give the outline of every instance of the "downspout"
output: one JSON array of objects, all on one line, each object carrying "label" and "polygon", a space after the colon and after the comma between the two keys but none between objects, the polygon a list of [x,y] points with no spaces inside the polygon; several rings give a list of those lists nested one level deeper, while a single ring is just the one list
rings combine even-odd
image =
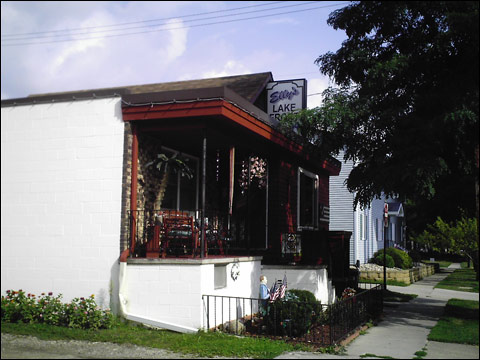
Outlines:
[{"label": "downspout", "polygon": [[164,321],[160,321],[150,318],[129,313],[127,310],[128,300],[126,297],[126,289],[127,285],[126,281],[127,275],[127,259],[130,253],[129,249],[125,249],[122,253],[120,257],[119,278],[119,293],[120,311],[120,315],[126,319],[131,321],[159,328],[167,329],[172,331],[184,333],[194,333],[198,332],[198,329],[168,322]]}]

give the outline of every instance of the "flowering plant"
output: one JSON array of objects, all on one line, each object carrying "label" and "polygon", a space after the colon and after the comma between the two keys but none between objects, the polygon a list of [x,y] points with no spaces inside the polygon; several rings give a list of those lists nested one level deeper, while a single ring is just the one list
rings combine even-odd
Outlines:
[{"label": "flowering plant", "polygon": [[347,299],[351,297],[355,296],[356,292],[357,291],[349,287],[347,287],[347,289],[346,287],[342,293],[341,298],[342,300]]},{"label": "flowering plant", "polygon": [[26,323],[30,323],[35,322],[37,310],[35,306],[35,295],[27,294],[21,289],[17,291],[7,290],[7,295],[1,297],[1,317],[2,321],[13,322],[17,322],[21,321]]},{"label": "flowering plant", "polygon": [[47,294],[43,293],[39,296],[32,294],[27,294],[22,290],[17,291],[7,290],[6,295],[1,297],[1,319],[6,322],[45,323],[51,325],[64,326],[87,329],[111,328],[114,324],[114,317],[109,310],[102,310],[96,305],[93,294],[87,299],[82,297],[73,299],[71,303],[62,303],[61,299],[62,295],[53,296],[52,291]]},{"label": "flowering plant", "polygon": [[61,301],[62,295],[58,295],[54,298],[52,292],[49,292],[47,296],[43,292],[38,298],[36,306],[37,306],[37,322],[50,324],[53,325],[60,325],[64,324],[66,320],[65,317],[64,305]]}]

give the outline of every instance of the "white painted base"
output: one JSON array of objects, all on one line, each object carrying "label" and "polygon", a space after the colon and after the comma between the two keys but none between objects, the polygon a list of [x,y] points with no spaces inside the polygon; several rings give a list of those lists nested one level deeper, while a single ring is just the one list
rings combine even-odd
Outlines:
[{"label": "white painted base", "polygon": [[275,280],[283,280],[285,273],[287,277],[287,289],[292,289],[307,290],[313,293],[317,299],[323,304],[332,304],[335,300],[335,290],[330,279],[329,280],[327,270],[325,266],[300,266],[270,265],[262,265],[262,275],[267,276],[269,286],[273,285]]},{"label": "white painted base", "polygon": [[[281,280],[286,273],[289,289],[301,289],[310,291],[324,304],[330,304],[334,301],[335,293],[324,267],[261,266],[261,257],[233,257],[218,259],[129,259],[123,277],[122,294],[124,298],[125,313],[132,314],[139,318],[150,319],[155,322],[169,324],[173,328],[205,329],[258,312],[258,301],[248,299],[259,297],[260,275],[267,275],[269,287],[276,279]],[[208,299],[202,295],[216,295]],[[210,315],[210,319],[206,318],[207,309]]]}]

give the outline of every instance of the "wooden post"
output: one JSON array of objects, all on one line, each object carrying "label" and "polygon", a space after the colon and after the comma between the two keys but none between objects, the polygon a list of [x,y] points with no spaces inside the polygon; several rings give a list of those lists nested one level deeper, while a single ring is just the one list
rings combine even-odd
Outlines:
[{"label": "wooden post", "polygon": [[205,128],[203,135],[202,158],[202,172],[201,195],[201,213],[202,211],[201,218],[201,252],[200,257],[203,258],[205,257],[205,218],[206,186],[206,167],[207,145],[207,139],[206,130]]}]

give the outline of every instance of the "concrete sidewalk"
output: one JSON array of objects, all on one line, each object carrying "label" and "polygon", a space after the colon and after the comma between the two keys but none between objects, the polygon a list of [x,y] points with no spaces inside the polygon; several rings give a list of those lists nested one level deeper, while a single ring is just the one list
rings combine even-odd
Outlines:
[{"label": "concrete sidewalk", "polygon": [[407,287],[387,286],[388,290],[402,293],[417,294],[417,298],[407,303],[385,303],[384,310],[385,317],[378,325],[368,329],[366,335],[360,335],[346,347],[346,355],[335,355],[301,352],[294,352],[281,355],[276,359],[327,359],[358,358],[362,355],[372,354],[364,358],[377,358],[383,356],[389,356],[394,358],[411,359],[415,357],[415,353],[424,349],[427,353],[424,359],[479,359],[479,347],[475,346],[428,341],[427,338],[430,331],[442,315],[446,302],[451,298],[456,298],[479,301],[480,294],[432,288],[456,269],[461,264],[453,264],[447,269],[443,269],[439,272]]}]

